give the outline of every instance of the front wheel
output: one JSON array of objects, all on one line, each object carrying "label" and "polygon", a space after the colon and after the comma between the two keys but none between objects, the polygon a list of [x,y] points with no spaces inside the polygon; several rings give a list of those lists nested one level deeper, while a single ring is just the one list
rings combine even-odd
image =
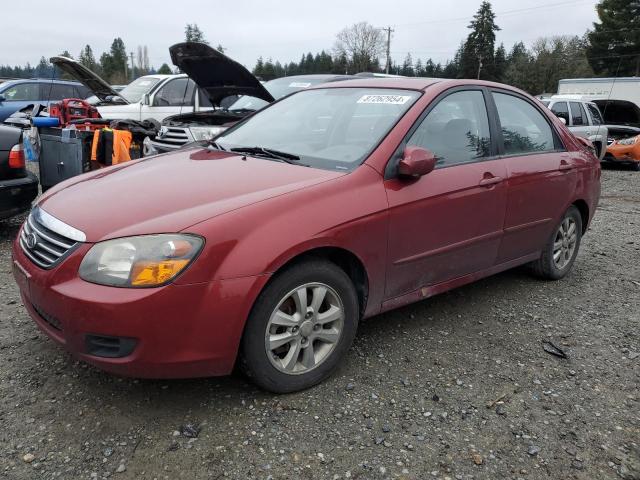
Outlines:
[{"label": "front wheel", "polygon": [[532,263],[532,267],[535,274],[539,277],[554,280],[561,279],[571,270],[578,252],[581,241],[582,231],[582,218],[580,212],[575,206],[571,206],[565,213],[562,219],[555,229],[549,240],[545,246],[539,259]]},{"label": "front wheel", "polygon": [[261,387],[272,392],[283,393],[305,389],[323,380],[330,375],[345,355],[355,336],[359,315],[357,294],[351,280],[342,269],[330,262],[314,260],[297,264],[279,273],[267,286],[258,298],[247,322],[242,341],[241,364],[248,377]]}]

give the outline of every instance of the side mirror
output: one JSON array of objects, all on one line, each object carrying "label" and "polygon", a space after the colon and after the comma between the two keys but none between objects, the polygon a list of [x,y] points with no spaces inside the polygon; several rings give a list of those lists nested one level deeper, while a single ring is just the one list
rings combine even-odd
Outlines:
[{"label": "side mirror", "polygon": [[6,101],[6,99],[1,93],[0,95],[0,102],[2,102]]},{"label": "side mirror", "polygon": [[145,93],[142,98],[142,105],[146,105],[146,106],[150,105],[150,95],[147,93]]},{"label": "side mirror", "polygon": [[558,115],[559,120],[565,125],[567,125],[567,121],[565,117],[559,116]]},{"label": "side mirror", "polygon": [[429,173],[435,168],[436,162],[436,158],[433,152],[421,147],[415,146],[407,146],[403,152],[403,156],[398,165],[398,174],[400,177],[411,178],[415,178],[420,177]]}]

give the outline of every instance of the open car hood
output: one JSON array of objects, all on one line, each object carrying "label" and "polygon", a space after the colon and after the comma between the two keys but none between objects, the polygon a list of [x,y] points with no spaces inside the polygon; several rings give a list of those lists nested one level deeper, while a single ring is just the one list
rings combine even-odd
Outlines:
[{"label": "open car hood", "polygon": [[623,100],[610,99],[608,100],[592,100],[599,108],[602,113],[605,123],[605,124],[620,125],[639,128],[640,126],[640,107],[631,101]]},{"label": "open car hood", "polygon": [[96,97],[102,102],[106,101],[107,97],[114,96],[122,100],[118,103],[130,103],[125,99],[120,97],[118,93],[107,83],[101,78],[93,72],[81,64],[74,60],[63,56],[50,57],[50,62],[71,76],[93,92]]},{"label": "open car hood", "polygon": [[219,106],[221,101],[225,98],[234,95],[246,95],[259,98],[269,102],[275,101],[273,97],[262,85],[259,80],[242,65],[206,44],[194,42],[185,42],[170,46],[169,51],[173,64],[190,77],[201,89],[205,91],[212,105]]}]

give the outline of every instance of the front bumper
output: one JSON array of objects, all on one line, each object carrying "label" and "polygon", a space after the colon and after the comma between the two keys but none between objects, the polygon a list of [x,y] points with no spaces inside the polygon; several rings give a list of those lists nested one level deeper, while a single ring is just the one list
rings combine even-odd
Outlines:
[{"label": "front bumper", "polygon": [[32,172],[27,172],[27,176],[22,178],[0,181],[0,219],[5,219],[23,212],[29,210],[32,202],[38,195],[38,179]]},{"label": "front bumper", "polygon": [[[24,254],[18,244],[13,242],[13,269],[26,309],[42,331],[78,358],[106,371],[120,375],[143,378],[179,378],[212,376],[229,374],[233,369],[242,332],[254,298],[268,279],[262,276],[241,278],[186,285],[170,284],[160,288],[131,289],[100,286],[83,281],[77,274],[80,261],[91,246],[84,244],[56,268],[49,270],[38,269]],[[125,356],[111,357],[92,354],[91,341],[94,336],[120,338],[133,342],[133,348]]]}]

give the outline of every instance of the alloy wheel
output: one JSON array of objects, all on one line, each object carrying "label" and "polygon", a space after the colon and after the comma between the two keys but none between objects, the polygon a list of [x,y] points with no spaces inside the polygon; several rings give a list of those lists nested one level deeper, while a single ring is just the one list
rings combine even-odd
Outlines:
[{"label": "alloy wheel", "polygon": [[285,295],[271,314],[265,333],[265,347],[271,363],[280,371],[287,374],[300,374],[307,373],[322,364],[333,352],[342,335],[345,316],[343,303],[334,289],[323,283],[308,283],[295,288]]},{"label": "alloy wheel", "polygon": [[575,220],[570,217],[566,217],[560,225],[556,233],[553,246],[553,260],[556,267],[560,270],[564,269],[568,265],[572,258],[576,247],[577,237],[577,226]]}]

